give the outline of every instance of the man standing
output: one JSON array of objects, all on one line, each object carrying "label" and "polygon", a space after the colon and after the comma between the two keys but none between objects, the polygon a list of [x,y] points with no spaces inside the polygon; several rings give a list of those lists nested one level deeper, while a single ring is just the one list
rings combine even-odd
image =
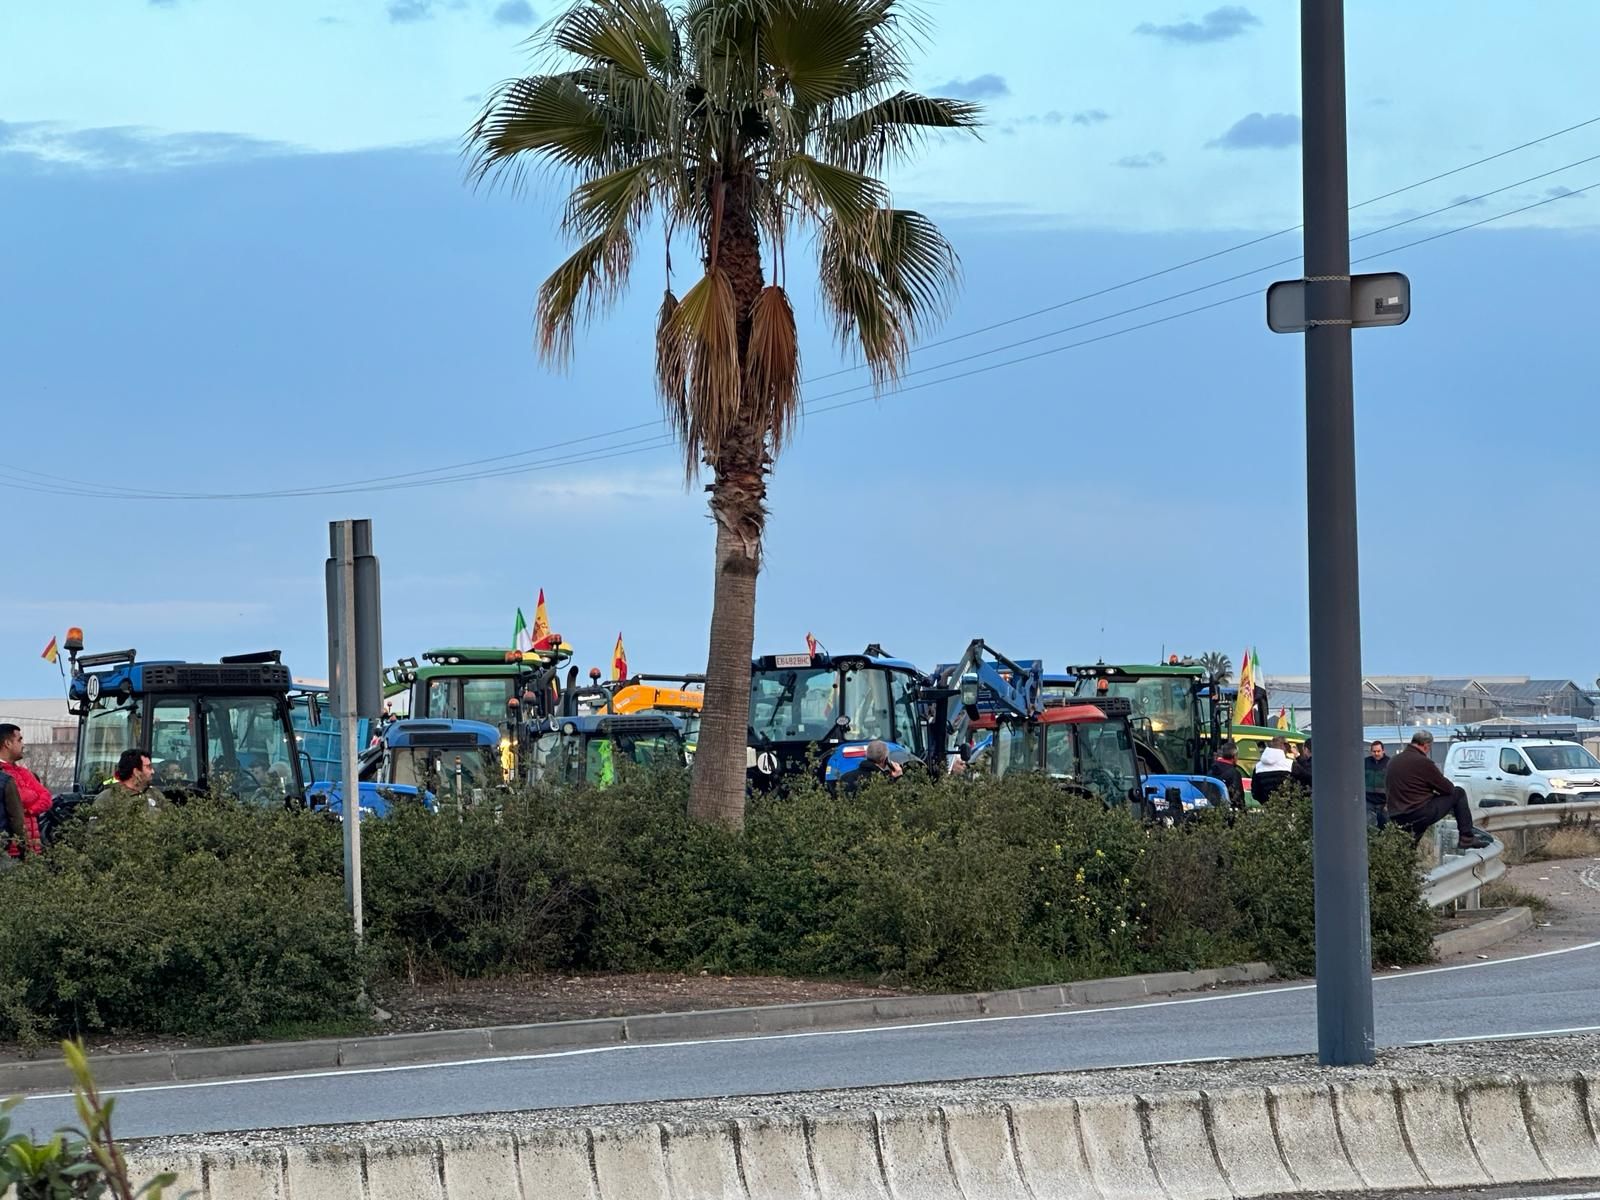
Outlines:
[{"label": "man standing", "polygon": [[93,803],[92,812],[97,816],[126,812],[149,812],[166,806],[165,796],[151,785],[154,773],[150,755],[138,749],[129,749],[122,753],[114,769],[112,781],[97,795]]},{"label": "man standing", "polygon": [[1210,771],[1211,776],[1225,785],[1229,804],[1232,809],[1243,809],[1245,804],[1242,772],[1237,763],[1237,744],[1232,738],[1222,740]]},{"label": "man standing", "polygon": [[1308,794],[1312,792],[1313,782],[1312,743],[1308,737],[1298,748],[1298,754],[1293,760],[1291,771],[1291,779],[1302,787]]},{"label": "man standing", "polygon": [[22,830],[14,831],[14,836],[20,839],[22,846],[14,844],[9,848],[13,857],[20,857],[24,845],[30,854],[42,851],[38,820],[52,808],[53,799],[48,789],[21,762],[25,749],[23,733],[18,725],[0,722],[0,768],[15,785],[22,816]]},{"label": "man standing", "polygon": [[1370,754],[1364,761],[1365,793],[1369,824],[1381,830],[1388,824],[1385,793],[1385,775],[1389,765],[1384,744],[1381,740],[1374,740],[1370,747]]},{"label": "man standing", "polygon": [[1454,815],[1458,830],[1458,845],[1463,849],[1476,849],[1490,846],[1490,839],[1477,833],[1473,825],[1469,801],[1463,789],[1450,783],[1430,757],[1433,735],[1426,730],[1417,730],[1407,747],[1389,764],[1385,776],[1385,787],[1388,815],[1393,822],[1413,835],[1414,842],[1419,842],[1424,832],[1446,815]]},{"label": "man standing", "polygon": [[1251,797],[1264,807],[1270,801],[1273,794],[1289,780],[1292,764],[1286,753],[1287,740],[1281,736],[1272,738],[1263,750],[1254,772]]}]

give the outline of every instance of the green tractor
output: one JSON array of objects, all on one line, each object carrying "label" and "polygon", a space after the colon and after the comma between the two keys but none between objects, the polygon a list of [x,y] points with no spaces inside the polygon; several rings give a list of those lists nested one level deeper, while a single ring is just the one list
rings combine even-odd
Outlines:
[{"label": "green tractor", "polygon": [[1256,686],[1250,705],[1251,723],[1236,726],[1231,719],[1235,692],[1226,688],[1197,661],[1172,657],[1166,664],[1094,665],[1068,668],[1076,680],[1076,696],[1089,700],[1119,697],[1128,699],[1136,747],[1146,773],[1208,774],[1221,741],[1232,736],[1240,746],[1240,768],[1248,777],[1266,742],[1275,737],[1303,742],[1303,735],[1267,726],[1267,692]]}]

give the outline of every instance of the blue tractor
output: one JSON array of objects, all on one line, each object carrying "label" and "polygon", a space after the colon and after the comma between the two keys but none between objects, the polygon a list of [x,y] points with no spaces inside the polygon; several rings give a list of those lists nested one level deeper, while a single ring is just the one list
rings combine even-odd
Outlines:
[{"label": "blue tractor", "polygon": [[888,655],[875,643],[859,654],[812,653],[769,655],[753,660],[752,669],[747,766],[752,788],[769,791],[784,778],[819,770],[824,781],[836,782],[863,761],[869,741],[884,740],[895,761],[927,760],[930,742],[921,707],[921,693],[928,680],[912,663]]},{"label": "blue tractor", "polygon": [[291,722],[291,676],[278,651],[227,656],[214,663],[140,659],[134,649],[83,655],[82,632],[73,628],[64,643],[71,665],[68,695],[69,712],[78,718],[78,744],[72,788],[58,800],[56,811],[63,815],[104,788],[122,751],[136,747],[150,755],[155,772],[154,784],[173,800],[215,792],[256,804],[302,804],[311,773]]},{"label": "blue tractor", "polygon": [[[362,816],[385,816],[396,803],[419,803],[432,812],[440,807],[470,807],[483,802],[506,782],[504,763],[505,742],[499,730],[484,722],[459,719],[403,719],[390,722],[358,758],[359,793]],[[343,814],[343,783],[330,780],[313,783],[308,799],[312,808],[335,814]]]},{"label": "blue tractor", "polygon": [[1221,782],[1201,777],[1146,773],[1138,756],[1127,699],[1073,697],[1067,692],[1072,676],[1046,675],[1039,660],[1012,660],[976,638],[958,663],[938,667],[928,696],[940,702],[931,713],[933,727],[944,724],[943,738],[963,763],[981,762],[998,776],[1019,771],[1043,772],[1068,789],[1097,797],[1108,806],[1129,805],[1150,821],[1172,822],[1207,808],[1226,796]]}]

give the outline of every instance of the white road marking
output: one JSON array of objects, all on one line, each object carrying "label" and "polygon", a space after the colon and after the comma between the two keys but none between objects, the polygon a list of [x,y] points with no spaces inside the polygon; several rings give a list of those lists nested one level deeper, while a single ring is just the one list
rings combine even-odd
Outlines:
[{"label": "white road marking", "polygon": [[[627,1042],[557,1051],[544,1051],[453,1060],[249,1076],[227,1079],[187,1081],[104,1089],[102,1095],[119,1095],[290,1082],[346,1076],[368,1075],[490,1065],[628,1051],[664,1050],[736,1043],[851,1036],[1043,1019],[1066,1019],[1137,1010],[1237,1001],[1315,989],[1315,982],[1228,992],[1194,997],[1023,1014],[1012,1014],[828,1030],[814,1030],[655,1042]],[[1484,969],[1574,953],[1600,947],[1600,940],[1580,945],[1508,958],[1376,976],[1374,983],[1472,969]],[[1174,1059],[1115,1065],[1103,1069],[1185,1064],[1195,1062],[1228,1061],[1224,1057]],[[68,1099],[73,1092],[25,1094],[24,1100]],[[1534,1033],[1493,1035],[1509,1039],[1541,1035]],[[1455,1039],[1462,1041],[1491,1040],[1486,1036]]]},{"label": "white road marking", "polygon": [[1509,1033],[1443,1038],[1434,1038],[1407,1042],[1411,1046],[1421,1046],[1488,1041],[1506,1040],[1596,1032],[1600,1032],[1600,1024],[1590,1026],[1537,1030]]}]

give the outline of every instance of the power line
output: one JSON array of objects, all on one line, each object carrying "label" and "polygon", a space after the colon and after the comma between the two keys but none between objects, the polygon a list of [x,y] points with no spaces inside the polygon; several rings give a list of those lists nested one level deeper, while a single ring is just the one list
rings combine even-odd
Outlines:
[{"label": "power line", "polygon": [[[1119,291],[1274,239],[1300,230],[1304,226],[1296,224],[1180,263],[958,334],[928,342],[911,349],[912,354],[963,340]],[[1349,206],[1354,211],[1464,172],[1473,168],[1600,122],[1600,115],[1506,149]],[[863,369],[864,363],[834,370],[805,382],[816,382]]]},{"label": "power line", "polygon": [[[162,492],[145,489],[115,489],[10,466],[6,473],[33,477],[41,482],[26,484],[0,479],[0,486],[31,492],[100,499],[219,500],[273,499],[403,490],[523,474],[611,459],[662,448],[676,440],[669,433],[602,448],[483,471],[460,471],[464,467],[498,463],[536,453],[536,449],[441,468],[322,487],[243,493]],[[1081,340],[966,371],[892,389],[890,396],[965,378],[1104,341],[1260,295],[1253,290]],[[912,372],[916,374],[936,371],[1156,306],[1298,260],[1295,256],[1092,321]],[[1600,186],[1594,183],[1353,260],[1358,263],[1421,245],[1512,217]],[[1368,233],[1351,241],[1377,235],[1598,159],[1599,154]],[[819,403],[871,385],[855,385],[816,398],[802,406],[808,416],[855,406],[876,398],[874,393],[841,403],[819,407]],[[602,434],[589,435],[537,449],[563,448],[649,427],[659,422],[647,422]]]}]

